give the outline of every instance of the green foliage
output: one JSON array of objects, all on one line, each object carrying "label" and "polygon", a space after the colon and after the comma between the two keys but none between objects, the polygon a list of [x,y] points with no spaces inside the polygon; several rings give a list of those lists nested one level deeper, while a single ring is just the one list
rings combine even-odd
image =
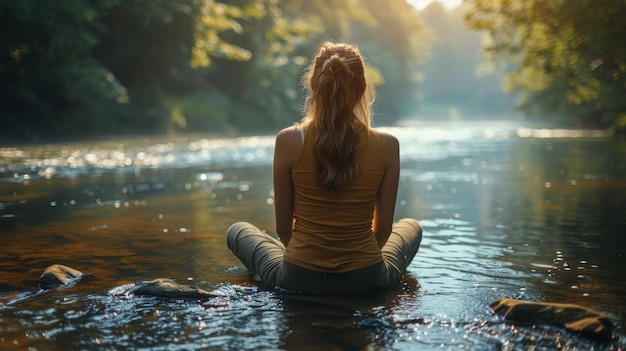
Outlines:
[{"label": "green foliage", "polygon": [[198,9],[198,13],[195,18],[196,28],[193,35],[194,42],[192,52],[191,67],[207,67],[211,62],[211,57],[223,57],[231,60],[248,61],[252,55],[250,51],[226,41],[221,38],[220,34],[227,31],[232,31],[239,34],[243,33],[243,28],[240,21],[249,18],[256,18],[264,16],[262,1],[253,1],[257,4],[250,4],[244,8],[239,7],[225,3],[208,0],[199,1]]},{"label": "green foliage", "polygon": [[187,130],[198,131],[227,131],[229,115],[232,113],[231,109],[234,105],[229,97],[217,92],[202,92],[198,91],[193,93],[180,96],[171,96],[166,99],[166,105],[169,110],[169,126],[170,130],[183,131]]},{"label": "green foliage", "polygon": [[626,30],[626,22],[622,21],[626,13],[626,7],[622,0],[553,0],[549,1],[535,0],[522,1],[500,0],[470,0],[474,8],[467,18],[468,24],[473,28],[488,33],[492,41],[483,50],[488,59],[512,62],[514,69],[508,75],[504,86],[510,91],[519,91],[523,93],[521,107],[528,112],[550,111],[567,113],[589,124],[606,127],[619,124],[620,117],[626,110],[626,101],[623,97],[626,92],[626,47],[623,42],[623,34]]},{"label": "green foliage", "polygon": [[403,0],[394,0],[385,5],[373,0],[351,0],[331,2],[323,0],[132,0],[64,0],[46,1],[24,0],[0,0],[0,92],[1,96],[0,113],[5,124],[0,134],[31,140],[39,138],[78,138],[104,134],[163,133],[170,131],[209,131],[275,129],[300,119],[303,99],[300,80],[304,69],[320,43],[326,40],[357,42],[369,60],[369,74],[380,87],[377,108],[391,122],[402,115],[408,106],[416,104],[414,97],[418,82],[417,66],[428,54],[426,31],[416,11]]},{"label": "green foliage", "polygon": [[[64,135],[68,130],[73,130],[75,134],[83,132],[84,126],[89,124],[85,119],[65,121],[63,116],[85,108],[95,99],[107,99],[124,101],[126,94],[125,90],[110,72],[91,57],[90,51],[96,42],[96,33],[102,28],[99,22],[99,15],[115,5],[118,1],[101,1],[96,4],[85,0],[31,1],[27,0],[19,1],[3,0],[0,4],[0,21],[3,33],[0,37],[0,113],[3,117],[3,133],[17,138],[21,135],[31,137],[48,134]],[[78,123],[74,128],[70,123]]]}]

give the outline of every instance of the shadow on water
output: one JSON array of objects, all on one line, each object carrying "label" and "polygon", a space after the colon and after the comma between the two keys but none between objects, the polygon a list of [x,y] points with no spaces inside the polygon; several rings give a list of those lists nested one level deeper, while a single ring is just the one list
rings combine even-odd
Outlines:
[{"label": "shadow on water", "polygon": [[[624,349],[621,338],[615,345],[600,344],[554,328],[508,324],[491,313],[488,303],[500,297],[582,304],[608,314],[618,325],[618,335],[623,335],[626,281],[624,266],[626,219],[626,144],[586,131],[537,130],[504,126],[465,126],[454,128],[433,127],[392,129],[401,142],[402,169],[396,217],[418,217],[425,229],[424,240],[405,280],[396,289],[376,294],[338,296],[285,294],[258,287],[225,245],[224,231],[233,221],[246,220],[272,232],[274,218],[271,173],[272,137],[225,139],[144,140],[78,145],[49,145],[24,149],[0,148],[0,229],[2,236],[0,258],[0,349],[151,349],[414,350],[507,350]],[[219,293],[221,297],[205,300],[161,299],[111,293],[133,283],[163,277]],[[45,292],[36,291],[36,279],[46,267],[59,262],[87,273],[77,284]]]},{"label": "shadow on water", "polygon": [[[286,294],[281,296],[288,332],[280,343],[281,348],[288,350],[316,350],[333,349],[356,350],[364,349],[371,345],[383,346],[389,343],[393,337],[390,333],[396,326],[395,316],[389,313],[400,299],[416,299],[418,294],[418,286],[416,278],[409,275],[394,289],[380,293],[330,296],[319,295]],[[418,318],[414,322],[421,323],[422,319]]]}]

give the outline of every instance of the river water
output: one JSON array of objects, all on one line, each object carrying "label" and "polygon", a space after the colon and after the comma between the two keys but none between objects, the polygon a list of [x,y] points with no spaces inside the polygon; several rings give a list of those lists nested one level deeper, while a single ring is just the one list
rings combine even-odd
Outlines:
[{"label": "river water", "polygon": [[[218,138],[201,135],[0,148],[0,350],[117,350],[121,349],[182,350],[203,349],[232,350],[585,350],[624,349],[623,328],[626,322],[626,143],[595,131],[526,128],[504,123],[405,126],[387,129],[400,139],[402,167],[396,217],[417,217],[425,229],[423,243],[404,280],[394,289],[380,293],[351,296],[286,295],[259,287],[225,245],[224,231],[233,221],[247,220],[272,233],[274,216],[271,171],[273,136]],[[581,304],[608,314],[617,325],[618,341],[604,345],[555,328],[507,324],[489,310],[489,302],[501,297]],[[112,294],[128,284],[163,277],[219,293],[224,297],[205,300],[164,299]],[[45,268],[58,262],[86,273],[75,285],[39,292],[35,281]]]}]

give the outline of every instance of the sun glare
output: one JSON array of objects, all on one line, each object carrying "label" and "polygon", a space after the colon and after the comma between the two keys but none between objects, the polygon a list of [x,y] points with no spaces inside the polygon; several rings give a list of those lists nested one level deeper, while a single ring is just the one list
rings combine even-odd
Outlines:
[{"label": "sun glare", "polygon": [[439,2],[443,4],[446,8],[451,9],[452,9],[460,5],[463,0],[408,0],[409,3],[415,7],[420,10],[424,8],[429,4],[432,2]]}]

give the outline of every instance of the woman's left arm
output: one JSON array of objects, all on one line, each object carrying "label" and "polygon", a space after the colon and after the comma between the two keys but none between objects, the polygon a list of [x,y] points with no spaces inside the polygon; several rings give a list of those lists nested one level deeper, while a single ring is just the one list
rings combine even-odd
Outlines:
[{"label": "woman's left arm", "polygon": [[292,234],[294,221],[293,216],[294,207],[293,200],[293,185],[291,175],[291,169],[293,165],[301,147],[300,135],[293,126],[283,130],[277,135],[275,145],[273,169],[274,201],[276,227],[276,231],[282,243],[287,247]]}]

